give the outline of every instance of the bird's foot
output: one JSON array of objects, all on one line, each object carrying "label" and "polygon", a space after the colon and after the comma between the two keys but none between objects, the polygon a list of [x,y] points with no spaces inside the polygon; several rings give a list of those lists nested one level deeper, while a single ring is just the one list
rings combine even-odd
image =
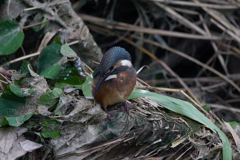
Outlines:
[{"label": "bird's foot", "polygon": [[126,101],[123,102],[125,111],[129,114],[129,109]]},{"label": "bird's foot", "polygon": [[109,121],[112,117],[112,114],[109,113],[107,109],[107,106],[105,106],[104,109],[107,114],[107,118]]}]

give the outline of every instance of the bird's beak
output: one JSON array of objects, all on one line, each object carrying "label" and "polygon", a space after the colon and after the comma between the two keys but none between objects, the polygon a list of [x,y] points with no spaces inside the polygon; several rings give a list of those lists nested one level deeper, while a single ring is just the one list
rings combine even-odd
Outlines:
[{"label": "bird's beak", "polygon": [[104,81],[108,75],[104,76],[99,75],[101,76],[100,77],[95,89],[93,96],[94,97],[99,89],[101,85]]}]

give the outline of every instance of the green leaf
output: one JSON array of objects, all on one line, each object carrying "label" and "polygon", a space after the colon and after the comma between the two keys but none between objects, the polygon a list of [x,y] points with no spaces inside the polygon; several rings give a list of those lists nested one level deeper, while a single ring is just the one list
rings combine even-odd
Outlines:
[{"label": "green leaf", "polygon": [[24,35],[20,28],[18,24],[13,21],[9,20],[6,20],[0,23],[0,56],[4,55],[8,55],[15,52],[22,44],[24,37]]},{"label": "green leaf", "polygon": [[240,126],[240,123],[236,121],[233,121],[229,122],[229,123],[234,130],[237,126]]},{"label": "green leaf", "polygon": [[28,67],[29,64],[30,66],[30,63],[26,61],[24,61],[20,68],[20,71],[16,73],[22,74],[25,75],[26,75],[30,73]]},{"label": "green leaf", "polygon": [[15,116],[15,115],[19,109],[20,109],[25,106],[25,99],[27,98],[23,97],[19,97],[17,96],[9,90],[7,90],[1,95],[0,100],[0,117],[3,116],[8,117]]},{"label": "green leaf", "polygon": [[39,61],[37,73],[40,74],[50,67],[54,64],[59,62],[59,60],[63,57],[61,53],[60,54],[60,50],[61,46],[62,45],[54,43],[56,44],[52,44],[48,46],[43,49],[39,56]]},{"label": "green leaf", "polygon": [[62,45],[60,51],[62,55],[70,58],[76,58],[77,56],[77,55],[67,44],[63,44],[65,45]]},{"label": "green leaf", "polygon": [[0,127],[3,127],[8,126],[9,123],[8,122],[6,118],[4,117],[2,117],[2,120],[0,122]]},{"label": "green leaf", "polygon": [[56,85],[61,85],[62,83],[64,84],[68,84],[70,86],[75,85],[79,85],[83,84],[83,81],[85,80],[81,79],[79,72],[78,72],[75,67],[69,67],[65,69],[60,72],[57,78],[57,82]]},{"label": "green leaf", "polygon": [[32,112],[31,114],[23,115],[16,117],[6,117],[7,120],[10,126],[14,126],[17,127],[21,125],[30,118],[33,114]]},{"label": "green leaf", "polygon": [[62,43],[59,37],[57,36],[55,36],[54,39],[55,43],[62,45]]},{"label": "green leaf", "polygon": [[55,129],[57,130],[47,131],[42,131],[41,134],[44,138],[51,138],[55,139],[59,137],[60,135],[60,131],[62,130],[59,129]]},{"label": "green leaf", "polygon": [[136,89],[138,90],[133,90],[128,99],[138,98],[141,97],[145,97],[150,99],[156,102],[160,105],[174,112],[181,114],[198,122],[205,125],[210,128],[213,132],[218,132],[219,135],[222,140],[223,146],[223,160],[231,160],[232,158],[232,150],[228,142],[227,136],[210,120],[206,117],[190,103],[179,99],[177,99],[163,95],[144,90]]},{"label": "green leaf", "polygon": [[29,62],[26,61],[25,60],[20,68],[20,69],[16,74],[12,74],[14,75],[10,78],[15,81],[13,82],[16,84],[21,84],[21,80],[22,82],[23,78],[30,77],[34,74],[32,72],[34,71],[31,71],[31,66]]},{"label": "green leaf", "polygon": [[83,83],[82,88],[83,93],[85,97],[93,97],[91,89],[91,85],[93,80],[92,77],[92,75],[91,75],[87,77],[85,82]]},{"label": "green leaf", "polygon": [[39,104],[43,105],[49,108],[53,106],[54,104],[58,102],[58,98],[63,94],[63,91],[62,90],[58,88],[54,88],[53,91],[49,91],[45,94],[40,96],[40,99]]},{"label": "green leaf", "polygon": [[49,127],[49,122],[47,121],[40,121],[39,125],[40,123],[42,126]]},{"label": "green leaf", "polygon": [[35,93],[36,90],[31,89],[27,89],[21,88],[11,85],[9,85],[10,90],[17,96],[20,97],[25,97],[30,95],[34,93]]},{"label": "green leaf", "polygon": [[207,105],[203,105],[202,108],[207,111],[210,111],[211,109],[211,107],[210,106],[206,104]]},{"label": "green leaf", "polygon": [[54,64],[50,67],[48,68],[39,75],[49,79],[53,79],[51,80],[55,79],[55,78],[61,70],[61,65],[60,65],[56,63],[57,64]]},{"label": "green leaf", "polygon": [[10,85],[9,86],[11,91],[16,95],[20,97],[25,97],[26,96],[21,89],[21,88]]},{"label": "green leaf", "polygon": [[35,93],[37,91],[33,89],[28,89],[28,93],[31,95]]},{"label": "green leaf", "polygon": [[60,123],[55,119],[52,119],[48,120],[40,121],[39,125],[40,123],[42,126],[49,127],[49,124],[55,124],[56,125]]}]

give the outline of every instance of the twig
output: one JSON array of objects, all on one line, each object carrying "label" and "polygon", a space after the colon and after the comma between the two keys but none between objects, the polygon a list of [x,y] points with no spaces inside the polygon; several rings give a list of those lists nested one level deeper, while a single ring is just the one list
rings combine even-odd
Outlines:
[{"label": "twig", "polygon": [[8,18],[10,16],[9,11],[10,6],[11,2],[11,0],[8,0],[7,11]]},{"label": "twig", "polygon": [[[28,11],[32,10],[39,9],[39,7],[32,7],[30,8],[25,9],[22,11]],[[56,4],[60,4],[69,2],[69,0],[67,0],[60,2],[56,3]],[[52,6],[51,4],[50,6]],[[55,5],[55,4],[54,3],[54,5]]]},{"label": "twig", "polygon": [[12,84],[4,75],[0,73],[0,76],[4,78],[2,79],[4,79],[10,84]]},{"label": "twig", "polygon": [[[202,9],[206,11],[209,14],[215,19],[219,22],[226,28],[230,31],[232,31],[235,35],[239,36],[240,34],[239,30],[237,29],[229,22],[228,21],[225,16],[221,13],[217,11],[206,7],[202,7]],[[197,0],[193,0],[194,2],[199,3],[201,3]],[[236,39],[236,36],[235,37]],[[238,39],[239,41],[239,38]]]},{"label": "twig", "polygon": [[24,57],[26,55],[25,51],[23,47],[24,46],[21,46],[21,50],[22,50]]},{"label": "twig", "polygon": [[226,5],[228,4],[222,5],[213,4],[201,3],[196,3],[184,1],[180,1],[174,0],[174,1],[158,0],[151,0],[149,1],[158,2],[162,2],[167,4],[171,4],[184,6],[199,7],[206,7],[216,9],[237,9],[239,8],[235,5],[228,5],[230,4]]},{"label": "twig", "polygon": [[51,19],[47,20],[45,20],[45,21],[34,24],[28,26],[22,27],[22,29],[26,29],[32,27],[43,24],[44,23],[51,21]]},{"label": "twig", "polygon": [[58,31],[59,30],[52,30],[51,32],[47,32],[44,36],[44,37],[41,42],[41,43],[38,48],[37,52],[41,52],[46,45],[47,47],[47,45],[49,42]]},{"label": "twig", "polygon": [[225,28],[223,27],[225,26],[223,26],[213,19],[211,19],[211,23],[212,22],[218,27],[229,35],[233,38],[239,43],[240,43],[240,39],[239,36],[229,30]]},{"label": "twig", "polygon": [[94,61],[92,61],[94,64],[99,65],[101,63]]},{"label": "twig", "polygon": [[[0,82],[6,84],[10,84],[2,80],[0,80]],[[3,90],[3,89],[2,88],[2,90]]]},{"label": "twig", "polygon": [[[159,35],[163,36],[176,37],[192,39],[203,40],[220,40],[226,37],[221,37],[213,36],[211,37],[198,35],[194,34],[190,34],[179,32],[171,31],[156,29],[140,27],[138,26],[120,22],[109,22],[109,21],[105,19],[87,15],[82,14],[78,14],[83,20],[91,22],[91,23],[99,25],[105,27],[105,28],[122,30],[126,31],[131,31],[144,33],[156,35],[156,34]],[[91,27],[91,25],[88,26]]]},{"label": "twig", "polygon": [[150,68],[146,65],[143,66],[135,73],[139,74],[142,70],[142,69],[146,68],[145,67],[149,69]]},{"label": "twig", "polygon": [[79,43],[79,40],[78,40],[68,43],[69,46]]},{"label": "twig", "polygon": [[[201,66],[214,73],[225,80],[226,81],[231,84],[234,88],[240,92],[240,90],[239,86],[234,83],[234,82],[224,75],[218,71],[197,60],[179,51],[174,49],[167,46],[164,46],[159,43],[146,39],[142,40],[147,43],[149,43],[157,46],[162,48],[179,55],[180,56],[181,56]],[[133,36],[131,37],[137,38],[139,37]]]},{"label": "twig", "polygon": [[239,109],[227,106],[227,107],[222,105],[216,104],[212,104],[208,103],[206,104],[212,107],[212,108],[221,109],[232,111],[233,113],[238,112],[236,113],[240,113],[240,110]]},{"label": "twig", "polygon": [[12,76],[12,73],[9,72],[4,69],[5,68],[0,67],[0,73],[2,73],[7,76],[10,77]]},{"label": "twig", "polygon": [[148,84],[144,81],[137,77],[137,80],[141,83],[147,86],[151,86]]},{"label": "twig", "polygon": [[175,20],[189,28],[190,28],[195,31],[201,34],[206,36],[206,32],[202,29],[198,27],[198,26],[194,24],[187,19],[176,12],[169,7],[160,3],[155,2],[155,4],[164,10],[171,15],[174,20],[175,18]]},{"label": "twig", "polygon": [[225,101],[225,103],[233,103],[240,102],[240,98],[235,98],[237,99],[230,99]]},{"label": "twig", "polygon": [[28,11],[38,9],[38,7],[33,7],[25,9],[22,11]]},{"label": "twig", "polygon": [[[224,62],[224,60],[222,56],[222,55],[219,54],[219,49],[217,47],[216,43],[212,41],[211,42],[212,46],[215,52],[215,54],[217,54],[219,60],[226,74],[229,75],[229,73],[226,66]],[[208,28],[205,22],[204,21],[203,17],[201,17],[203,16],[199,14],[200,19],[203,23],[204,29],[205,29],[207,34],[209,35],[207,36],[211,36],[210,30]]]},{"label": "twig", "polygon": [[16,59],[10,61],[9,63],[11,64],[22,60],[36,56],[37,56],[42,52],[35,52],[37,53],[30,54]]}]

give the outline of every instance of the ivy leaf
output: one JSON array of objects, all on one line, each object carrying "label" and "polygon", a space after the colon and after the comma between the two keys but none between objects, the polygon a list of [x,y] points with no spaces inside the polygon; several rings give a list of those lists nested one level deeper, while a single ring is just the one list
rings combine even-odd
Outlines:
[{"label": "ivy leaf", "polygon": [[22,44],[23,43],[24,35],[20,28],[18,24],[13,21],[9,20],[6,20],[0,23],[0,56],[7,55],[8,55],[15,52]]},{"label": "ivy leaf", "polygon": [[48,68],[39,75],[49,79],[55,79],[55,78],[61,70],[61,65],[57,63],[55,64],[54,64],[50,67]]},{"label": "ivy leaf", "polygon": [[36,90],[30,89],[21,88],[11,85],[9,85],[10,90],[17,96],[20,97],[25,97],[33,94]]},{"label": "ivy leaf", "polygon": [[[63,62],[67,60],[67,57],[63,57],[60,52],[61,45],[59,44],[52,44],[52,45],[45,47],[42,51],[39,57],[39,64],[37,72],[38,73],[42,76],[49,79],[53,79],[52,80],[56,78],[58,74],[64,67],[62,67]],[[64,64],[63,66],[65,66]]]},{"label": "ivy leaf", "polygon": [[30,118],[32,118],[30,117],[34,114],[32,112],[31,114],[23,115],[16,117],[5,117],[8,122],[8,123],[10,126],[14,126],[17,127],[21,125]]},{"label": "ivy leaf", "polygon": [[39,56],[39,61],[37,73],[40,74],[56,63],[58,63],[61,58],[63,57],[61,53],[60,52],[61,45],[56,43],[54,44],[52,44],[44,48],[41,52]]},{"label": "ivy leaf", "polygon": [[64,89],[67,87],[79,88],[80,85],[83,84],[84,80],[81,78],[79,73],[75,67],[69,67],[65,69],[60,72],[57,77],[57,81],[55,85],[55,87],[59,88]]},{"label": "ivy leaf", "polygon": [[65,45],[62,45],[60,51],[62,55],[70,58],[76,58],[77,56],[77,55],[67,44],[63,44]]},{"label": "ivy leaf", "polygon": [[0,100],[0,118],[1,116],[6,117],[8,117],[15,116],[15,115],[19,109],[23,108],[24,107],[26,98],[24,97],[19,97],[17,96],[9,90],[7,90],[1,95]]}]

